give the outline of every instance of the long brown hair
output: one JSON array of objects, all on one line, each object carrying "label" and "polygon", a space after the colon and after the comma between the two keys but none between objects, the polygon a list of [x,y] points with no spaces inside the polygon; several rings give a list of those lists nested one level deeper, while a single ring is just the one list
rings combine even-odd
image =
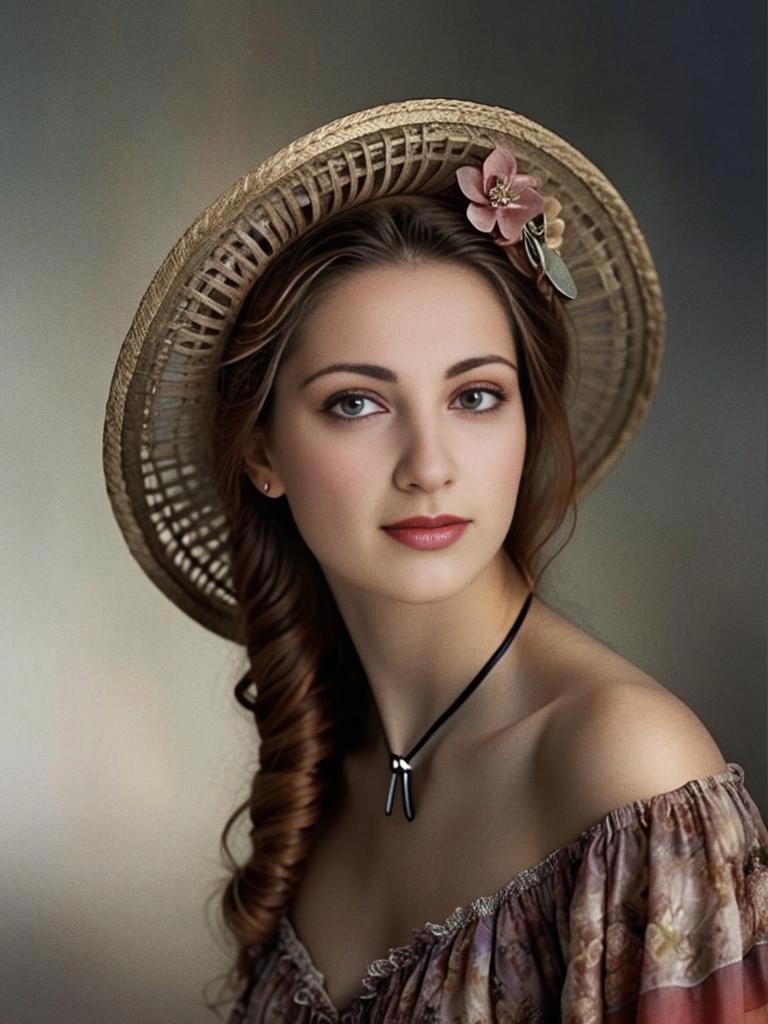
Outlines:
[{"label": "long brown hair", "polygon": [[[512,250],[505,251],[467,221],[463,203],[451,197],[391,196],[353,208],[324,221],[274,257],[244,305],[224,353],[218,375],[214,432],[215,478],[229,521],[233,575],[249,668],[235,686],[236,699],[253,714],[260,738],[259,763],[248,797],[229,818],[220,841],[229,873],[220,895],[224,926],[238,948],[226,983],[233,992],[248,975],[251,956],[274,937],[279,914],[288,906],[311,848],[318,821],[334,799],[343,759],[361,732],[371,696],[359,659],[320,566],[298,531],[285,497],[269,498],[259,493],[243,469],[243,453],[255,427],[268,425],[272,411],[272,386],[281,358],[290,352],[310,311],[342,276],[370,266],[445,261],[471,267],[491,283],[507,313],[519,351],[519,380],[527,427],[526,452],[514,516],[504,546],[534,591],[542,571],[543,550],[572,507],[575,527],[577,465],[563,398],[570,359],[564,306],[546,281]],[[234,825],[246,811],[250,823],[248,856],[238,864],[228,843]]]}]

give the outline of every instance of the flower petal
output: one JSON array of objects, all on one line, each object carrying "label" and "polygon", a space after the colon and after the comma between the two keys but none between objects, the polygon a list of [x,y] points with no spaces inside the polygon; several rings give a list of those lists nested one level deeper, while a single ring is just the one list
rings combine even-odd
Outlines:
[{"label": "flower petal", "polygon": [[519,205],[530,211],[528,217],[530,219],[536,216],[544,211],[544,201],[542,196],[531,188],[525,188],[517,201]]},{"label": "flower petal", "polygon": [[521,191],[525,188],[537,189],[539,185],[538,179],[531,175],[520,175],[515,175],[511,183],[512,186],[515,191]]},{"label": "flower petal", "polygon": [[544,198],[544,212],[548,221],[554,221],[558,214],[562,208],[562,204],[553,196],[548,196]]},{"label": "flower petal", "polygon": [[511,151],[498,145],[485,159],[482,170],[483,190],[486,195],[495,183],[497,176],[507,180],[515,176],[517,169],[517,159]]},{"label": "flower petal", "polygon": [[546,231],[546,240],[547,244],[551,249],[556,250],[560,249],[564,236],[565,224],[562,219],[557,218],[552,221],[547,220]]},{"label": "flower petal", "polygon": [[470,166],[464,166],[456,169],[456,177],[460,188],[463,194],[469,199],[482,205],[487,203],[487,199],[482,190],[483,180],[482,172],[478,167]]},{"label": "flower petal", "polygon": [[521,194],[518,200],[509,206],[497,209],[500,230],[505,238],[516,241],[520,238],[524,224],[529,220],[543,212],[543,198],[532,189],[526,188]]},{"label": "flower petal", "polygon": [[521,208],[516,204],[504,208],[500,208],[496,211],[498,215],[499,226],[502,236],[512,242],[516,242],[520,240],[523,226],[530,218],[525,208]]},{"label": "flower petal", "polygon": [[470,203],[466,212],[467,217],[474,227],[481,231],[486,232],[492,231],[497,219],[498,210],[488,205],[482,205],[474,203]]}]

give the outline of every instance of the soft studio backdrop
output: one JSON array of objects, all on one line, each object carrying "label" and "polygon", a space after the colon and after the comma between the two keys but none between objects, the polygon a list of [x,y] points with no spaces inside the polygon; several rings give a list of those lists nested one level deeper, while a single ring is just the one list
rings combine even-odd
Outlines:
[{"label": "soft studio backdrop", "polygon": [[218,839],[226,817],[243,796],[256,759],[255,732],[231,696],[240,652],[185,617],[149,582],[130,555],[109,508],[101,471],[101,425],[113,364],[139,299],[170,246],[204,206],[262,158],[320,123],[364,107],[411,97],[453,97],[509,106],[561,134],[596,162],[632,206],[654,254],[668,308],[668,338],[659,390],[645,424],[615,469],[581,505],[578,532],[548,572],[545,594],[563,612],[680,695],[707,725],[727,758],[743,764],[751,794],[766,813],[764,233],[765,16],[762,2],[721,5],[683,2],[392,2],[136,2],[5,4],[2,39],[3,303],[2,437],[3,644],[1,1024],[202,1024],[213,1019],[199,1002],[200,987],[228,964],[206,924],[204,901],[219,874]]}]

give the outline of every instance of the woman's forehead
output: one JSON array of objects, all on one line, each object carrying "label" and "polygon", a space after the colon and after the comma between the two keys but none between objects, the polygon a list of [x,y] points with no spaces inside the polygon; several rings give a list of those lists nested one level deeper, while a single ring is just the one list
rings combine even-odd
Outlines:
[{"label": "woman's forehead", "polygon": [[305,354],[324,353],[354,343],[356,347],[372,346],[396,349],[430,338],[442,338],[446,344],[463,339],[476,344],[477,336],[513,340],[507,310],[489,282],[472,269],[449,264],[430,263],[367,268],[346,276],[327,292],[307,316],[302,333]]}]

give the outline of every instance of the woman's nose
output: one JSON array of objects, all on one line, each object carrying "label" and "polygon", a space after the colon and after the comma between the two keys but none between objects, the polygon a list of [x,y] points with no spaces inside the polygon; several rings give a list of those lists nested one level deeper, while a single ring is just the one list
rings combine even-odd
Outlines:
[{"label": "woman's nose", "polygon": [[395,482],[399,487],[406,488],[416,486],[429,491],[436,490],[452,481],[456,474],[456,464],[445,425],[440,425],[431,418],[423,416],[411,422],[403,430],[402,443],[403,449],[398,460],[395,472]]}]

